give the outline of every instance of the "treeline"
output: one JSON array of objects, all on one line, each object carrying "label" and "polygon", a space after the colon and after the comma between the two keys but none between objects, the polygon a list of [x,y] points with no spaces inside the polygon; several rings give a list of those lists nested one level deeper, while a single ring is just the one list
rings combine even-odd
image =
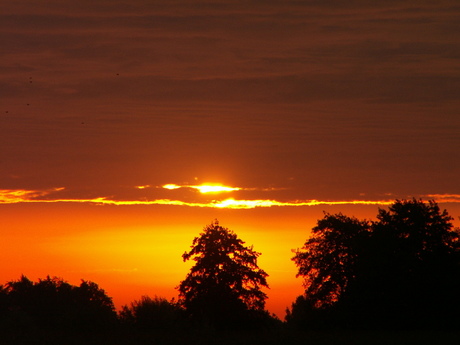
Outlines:
[{"label": "treeline", "polygon": [[[452,218],[433,201],[413,200],[397,200],[386,210],[380,209],[376,221],[361,220],[341,214],[325,214],[313,229],[312,235],[296,253],[292,259],[298,268],[298,277],[302,277],[305,291],[287,310],[284,323],[265,309],[267,281],[268,274],[258,266],[257,259],[260,254],[249,247],[232,231],[219,225],[217,220],[206,227],[193,241],[190,251],[183,254],[183,259],[196,262],[178,288],[178,299],[169,301],[160,297],[144,297],[116,311],[111,298],[95,283],[83,280],[79,286],[72,285],[59,278],[47,277],[34,282],[23,276],[0,287],[0,335],[13,340],[20,334],[52,333],[59,338],[59,334],[105,333],[116,334],[154,334],[177,339],[182,334],[222,332],[258,332],[282,334],[284,338],[291,332],[331,329],[362,329],[405,330],[432,329],[455,330],[460,320],[460,230],[453,227]],[[275,343],[276,336],[270,336],[267,342]]]},{"label": "treeline", "polygon": [[18,281],[11,281],[0,287],[0,320],[3,330],[20,331],[38,329],[69,331],[98,331],[112,326],[119,320],[112,300],[96,283],[83,280],[79,286],[72,285],[59,278],[49,276],[36,282],[31,281],[23,275]]},{"label": "treeline", "polygon": [[442,211],[434,201],[426,203],[415,200],[397,201],[386,210],[380,209],[376,221],[361,220],[339,214],[334,215],[326,214],[313,229],[312,235],[295,255],[293,259],[298,268],[298,275],[304,278],[305,293],[296,300],[286,317],[287,323],[299,328],[330,328],[375,329],[457,329],[460,321],[460,252],[459,229],[453,228],[452,219],[446,210]]}]

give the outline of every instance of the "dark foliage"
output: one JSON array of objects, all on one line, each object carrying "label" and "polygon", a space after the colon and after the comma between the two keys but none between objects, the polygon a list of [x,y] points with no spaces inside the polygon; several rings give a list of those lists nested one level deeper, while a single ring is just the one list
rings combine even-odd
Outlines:
[{"label": "dark foliage", "polygon": [[147,296],[143,296],[139,301],[132,302],[130,306],[123,306],[119,314],[119,318],[123,324],[130,325],[145,330],[172,330],[183,326],[184,316],[184,310],[177,305],[174,301],[170,302],[163,298],[155,296],[153,299]]},{"label": "dark foliage", "polygon": [[460,306],[460,261],[459,230],[453,228],[452,219],[446,211],[441,211],[434,201],[426,202],[415,200],[397,201],[386,210],[379,210],[376,222],[369,222],[343,216],[326,214],[313,230],[313,235],[296,254],[293,259],[299,269],[298,276],[304,277],[305,295],[299,297],[288,312],[286,318],[289,324],[301,327],[334,327],[404,329],[439,328],[453,328],[460,319],[458,313]]},{"label": "dark foliage", "polygon": [[293,259],[298,268],[298,276],[303,276],[306,293],[313,308],[322,308],[334,304],[347,288],[349,283],[356,277],[356,264],[362,250],[362,245],[369,234],[369,223],[339,214],[335,215],[325,214],[324,218],[318,221],[318,225],[312,229],[313,235],[305,244],[302,251],[297,251]]},{"label": "dark foliage", "polygon": [[205,227],[200,236],[195,238],[190,251],[183,254],[184,261],[192,259],[196,262],[185,280],[181,282],[178,288],[180,293],[179,302],[193,320],[217,328],[236,328],[249,327],[263,323],[271,317],[264,310],[266,295],[260,288],[268,286],[266,279],[268,275],[257,266],[257,259],[260,253],[256,252],[250,247],[245,247],[243,242],[230,230],[221,226],[217,221]]},{"label": "dark foliage", "polygon": [[100,330],[112,326],[116,321],[116,313],[112,301],[97,284],[87,281],[82,281],[80,286],[74,286],[58,278],[47,277],[35,283],[23,275],[18,281],[12,281],[0,287],[0,315],[3,327],[26,329],[55,329],[63,331],[91,331]]}]

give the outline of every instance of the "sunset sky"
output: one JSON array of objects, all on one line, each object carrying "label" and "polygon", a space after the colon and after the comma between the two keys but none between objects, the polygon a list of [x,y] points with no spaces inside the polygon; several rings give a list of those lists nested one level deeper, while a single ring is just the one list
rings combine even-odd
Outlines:
[{"label": "sunset sky", "polygon": [[282,318],[286,309],[302,291],[301,280],[297,278],[291,250],[302,246],[323,211],[370,219],[395,199],[413,198],[434,199],[460,223],[460,4],[456,1],[291,1],[61,0],[20,0],[0,2],[0,237],[0,285],[23,274],[34,279],[57,275],[76,285],[81,278],[97,282],[120,307],[144,295],[178,297],[176,287],[191,267],[180,258],[204,227],[217,219],[262,254],[258,264],[269,274],[268,309]]}]

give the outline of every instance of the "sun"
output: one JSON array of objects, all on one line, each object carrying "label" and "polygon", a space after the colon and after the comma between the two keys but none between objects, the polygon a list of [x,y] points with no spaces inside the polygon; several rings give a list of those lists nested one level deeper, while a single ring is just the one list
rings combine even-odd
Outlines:
[{"label": "sun", "polygon": [[173,184],[166,184],[162,186],[164,188],[170,190],[178,189],[182,187],[181,186]]},{"label": "sun", "polygon": [[214,193],[229,192],[241,190],[241,188],[237,187],[232,187],[226,186],[220,183],[204,183],[200,185],[186,185],[166,184],[161,187],[171,190],[182,188],[188,188],[197,190],[201,193],[203,194],[210,193]]},{"label": "sun", "polygon": [[240,190],[241,188],[237,187],[233,187],[225,186],[221,184],[205,184],[207,183],[196,186],[189,186],[192,188],[196,189],[201,193],[205,194],[206,193],[213,193],[228,192]]}]

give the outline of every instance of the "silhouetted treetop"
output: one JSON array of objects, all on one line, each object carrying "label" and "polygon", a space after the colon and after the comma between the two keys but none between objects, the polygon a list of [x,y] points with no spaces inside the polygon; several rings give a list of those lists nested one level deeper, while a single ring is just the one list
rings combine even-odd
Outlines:
[{"label": "silhouetted treetop", "polygon": [[194,238],[190,251],[183,254],[184,262],[191,259],[196,262],[179,286],[179,303],[193,316],[215,320],[234,314],[234,316],[242,313],[246,310],[263,310],[267,295],[260,289],[268,286],[266,279],[267,273],[258,267],[257,260],[260,254],[251,247],[244,246],[244,242],[232,231],[219,225],[218,220],[205,227],[199,237]]},{"label": "silhouetted treetop", "polygon": [[323,219],[318,221],[317,226],[312,229],[313,236],[307,240],[301,250],[297,250],[293,260],[298,268],[297,277],[302,276],[304,280],[305,293],[315,307],[323,307],[335,303],[346,289],[348,284],[356,275],[356,262],[361,250],[361,243],[369,234],[369,222],[339,214],[333,215],[326,213]]},{"label": "silhouetted treetop", "polygon": [[444,254],[456,252],[459,248],[459,234],[457,230],[453,229],[452,218],[445,209],[441,212],[438,205],[433,201],[426,203],[414,199],[409,201],[404,200],[400,201],[398,200],[386,210],[380,208],[377,217],[378,221],[373,224],[375,234],[383,239],[392,238],[395,240],[400,239],[400,243],[405,247],[421,255],[438,254],[444,253]]}]

